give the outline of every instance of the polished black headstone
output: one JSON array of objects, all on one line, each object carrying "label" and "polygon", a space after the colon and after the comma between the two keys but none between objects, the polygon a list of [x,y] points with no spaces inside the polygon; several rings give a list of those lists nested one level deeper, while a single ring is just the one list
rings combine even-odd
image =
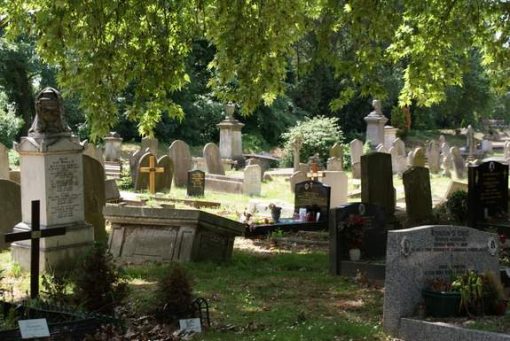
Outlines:
[{"label": "polished black headstone", "polygon": [[315,217],[317,213],[320,213],[318,222],[327,222],[329,213],[330,203],[330,187],[323,184],[317,181],[306,181],[295,184],[295,200],[294,205],[296,214],[298,214],[300,208],[304,208]]},{"label": "polished black headstone", "polygon": [[187,195],[190,196],[204,196],[205,188],[205,172],[202,171],[197,169],[197,170],[188,171],[187,191]]}]

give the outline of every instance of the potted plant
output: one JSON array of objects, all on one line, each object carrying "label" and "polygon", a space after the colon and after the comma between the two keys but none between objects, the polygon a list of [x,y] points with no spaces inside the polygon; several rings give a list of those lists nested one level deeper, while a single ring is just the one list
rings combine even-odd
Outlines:
[{"label": "potted plant", "polygon": [[273,221],[275,224],[279,222],[281,214],[282,207],[276,206],[275,204],[271,203],[268,206],[271,212],[271,217]]},{"label": "potted plant", "polygon": [[361,251],[360,249],[363,243],[365,218],[359,215],[351,214],[349,216],[344,224],[344,228],[343,235],[346,241],[347,246],[349,250],[349,256],[352,261],[358,261],[361,257]]},{"label": "potted plant", "polygon": [[461,296],[459,292],[452,288],[451,281],[443,278],[436,278],[428,283],[427,287],[422,290],[422,295],[424,302],[427,316],[436,317],[445,317],[458,316],[460,312]]}]

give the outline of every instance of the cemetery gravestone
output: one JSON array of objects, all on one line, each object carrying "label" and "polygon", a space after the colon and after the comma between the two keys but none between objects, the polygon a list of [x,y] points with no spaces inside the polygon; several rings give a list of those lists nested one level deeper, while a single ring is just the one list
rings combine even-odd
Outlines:
[{"label": "cemetery gravestone", "polygon": [[[295,210],[295,214],[299,214],[299,209],[304,207],[307,211],[307,216],[308,220],[314,222],[316,221],[323,222],[327,222],[330,206],[330,187],[324,185],[320,182],[316,181],[305,181],[296,184],[295,189],[295,198],[294,202]],[[319,214],[318,219],[317,216]]]},{"label": "cemetery gravestone", "polygon": [[388,237],[386,259],[385,289],[383,315],[383,326],[385,330],[394,334],[398,334],[401,317],[412,316],[418,304],[422,301],[421,292],[427,285],[429,281],[442,278],[448,281],[457,274],[461,274],[468,270],[473,270],[483,273],[490,270],[499,275],[498,241],[496,235],[466,227],[450,226],[423,226],[408,229],[388,231]]},{"label": "cemetery gravestone", "polygon": [[84,147],[83,155],[86,155],[94,159],[99,162],[102,166],[104,165],[103,154],[101,150],[95,145],[86,140],[81,143]]},{"label": "cemetery gravestone", "polygon": [[330,208],[338,207],[347,203],[348,179],[347,175],[341,171],[322,171],[322,182],[326,185],[330,186],[331,197],[330,198]]},{"label": "cemetery gravestone", "polygon": [[440,147],[438,143],[434,140],[431,140],[427,146],[427,156],[429,168],[431,173],[436,174],[440,171]]},{"label": "cemetery gravestone", "polygon": [[432,201],[430,181],[429,169],[422,167],[412,167],[403,173],[403,181],[405,193],[406,209],[407,215],[409,222],[413,224],[429,222],[432,217]]},{"label": "cemetery gravestone", "polygon": [[508,217],[508,165],[493,161],[489,161],[476,166],[470,166],[468,169],[468,208],[469,226],[476,227],[478,222],[487,222],[506,221]]},{"label": "cemetery gravestone", "polygon": [[133,184],[135,184],[136,183],[139,169],[138,168],[139,162],[142,156],[145,154],[150,152],[149,147],[144,150],[140,149],[132,154],[129,161],[130,165],[130,171],[132,179]]},{"label": "cemetery gravestone", "polygon": [[193,163],[189,147],[185,142],[180,140],[177,140],[172,143],[168,149],[168,155],[173,162],[174,168],[174,185],[177,187],[183,187],[187,185],[187,181],[188,171],[192,169],[192,163]]},{"label": "cemetery gravestone", "polygon": [[159,143],[158,139],[149,137],[143,137],[141,141],[141,146],[140,150],[144,151],[145,152],[148,148],[151,153],[157,157],[158,153]]},{"label": "cemetery gravestone", "polygon": [[362,154],[363,156],[363,142],[357,139],[355,139],[350,142],[351,158],[351,163],[353,164],[359,162],[360,162],[361,156]]},{"label": "cemetery gravestone", "polygon": [[454,169],[455,175],[458,179],[462,179],[465,178],[465,163],[463,158],[461,155],[460,150],[456,147],[455,146],[450,148],[450,154],[452,158],[452,164]]},{"label": "cemetery gravestone", "polygon": [[118,202],[121,198],[119,190],[115,179],[107,179],[104,184],[105,190],[105,201],[108,202]]},{"label": "cemetery gravestone", "polygon": [[171,188],[172,182],[173,177],[174,179],[174,164],[168,155],[163,155],[158,159],[157,166],[163,169],[163,173],[156,177],[156,185],[155,192],[169,192]]},{"label": "cemetery gravestone", "polygon": [[294,193],[295,193],[295,188],[296,184],[307,180],[308,179],[306,174],[307,173],[302,171],[298,171],[293,173],[289,180],[291,192]]},{"label": "cemetery gravestone", "polygon": [[84,177],[83,181],[84,187],[84,199],[85,221],[94,226],[94,240],[105,242],[108,238],[108,237],[105,227],[105,220],[102,212],[106,202],[105,195],[104,169],[100,163],[95,159],[86,155],[83,155],[83,173]]},{"label": "cemetery gravestone", "polygon": [[329,226],[330,254],[330,273],[334,275],[341,275],[341,260],[349,260],[349,248],[344,235],[345,223],[353,216],[359,216],[363,218],[363,242],[361,248],[361,254],[363,259],[377,259],[385,256],[386,252],[386,243],[387,233],[385,225],[385,214],[383,209],[379,206],[366,203],[352,203],[339,208],[331,209]]},{"label": "cemetery gravestone", "polygon": [[393,216],[395,208],[395,191],[393,185],[393,177],[391,165],[391,157],[389,154],[376,152],[361,156],[361,198],[363,202],[382,206],[385,210],[387,216]]},{"label": "cemetery gravestone", "polygon": [[[23,232],[31,230],[31,203],[33,198],[39,198],[41,210],[40,222],[42,230],[65,226],[68,231],[65,236],[41,240],[41,267],[43,271],[48,268],[70,267],[69,260],[75,259],[84,254],[93,242],[94,238],[93,226],[85,222],[84,210],[83,165],[83,148],[77,137],[73,135],[65,120],[62,99],[59,92],[52,88],[45,88],[36,96],[36,116],[28,133],[28,137],[22,137],[16,148],[20,156],[22,222],[14,226],[14,232]],[[12,259],[24,268],[28,268],[30,263],[30,243],[26,241],[18,241],[11,245]]]},{"label": "cemetery gravestone", "polygon": [[343,158],[331,157],[327,160],[327,170],[330,171],[343,171]]},{"label": "cemetery gravestone", "polygon": [[149,173],[141,173],[139,168],[146,167],[144,168],[149,167],[150,157],[154,157],[154,155],[149,152],[148,152],[144,154],[139,158],[138,163],[136,167],[136,172],[138,175],[136,178],[136,182],[134,183],[134,187],[135,191],[138,191],[147,190],[147,189],[149,185]]},{"label": "cemetery gravestone", "polygon": [[384,144],[384,125],[388,120],[382,112],[381,103],[379,100],[373,100],[372,103],[374,110],[363,119],[367,122],[366,138],[368,142],[369,140],[374,147],[380,144]]},{"label": "cemetery gravestone", "polygon": [[505,142],[504,147],[504,159],[508,161],[509,159],[510,161],[510,141],[506,141],[508,142]]},{"label": "cemetery gravestone", "polygon": [[222,158],[229,159],[233,159],[242,156],[242,135],[241,131],[244,124],[240,122],[236,119],[233,116],[235,109],[235,104],[231,103],[225,104],[226,119],[216,125],[220,130],[219,152]]},{"label": "cemetery gravestone", "polygon": [[225,175],[225,173],[219,150],[216,144],[212,143],[209,143],[205,145],[203,152],[204,160],[205,158],[208,173],[221,175]]},{"label": "cemetery gravestone", "polygon": [[205,172],[197,169],[196,170],[188,171],[187,191],[187,195],[190,196],[204,196],[205,188]]},{"label": "cemetery gravestone", "polygon": [[261,192],[261,167],[258,165],[248,165],[244,170],[243,194],[251,196],[255,195],[259,196]]},{"label": "cemetery gravestone", "polygon": [[334,157],[338,159],[343,159],[343,147],[340,143],[336,143],[331,147],[330,152],[330,157]]},{"label": "cemetery gravestone", "polygon": [[118,133],[114,132],[110,132],[104,139],[105,144],[104,147],[104,152],[103,156],[105,161],[114,162],[119,162],[121,157],[121,145],[123,140]]},{"label": "cemetery gravestone", "polygon": [[[20,187],[17,183],[4,179],[0,179],[0,212],[2,212],[2,219],[0,219],[0,236],[11,231],[13,226],[21,220],[21,198]],[[4,243],[3,238],[0,238],[0,251],[9,247],[9,245]]]},{"label": "cemetery gravestone", "polygon": [[387,153],[387,151],[384,145],[383,144],[379,144],[376,148],[376,151],[382,153]]},{"label": "cemetery gravestone", "polygon": [[424,150],[420,147],[418,147],[414,150],[412,158],[412,162],[411,166],[425,167],[426,159]]},{"label": "cemetery gravestone", "polygon": [[6,147],[1,143],[0,144],[0,179],[9,179],[9,165],[8,148]]},{"label": "cemetery gravestone", "polygon": [[361,162],[355,162],[357,163],[353,163],[351,167],[352,175],[353,179],[361,179]]}]

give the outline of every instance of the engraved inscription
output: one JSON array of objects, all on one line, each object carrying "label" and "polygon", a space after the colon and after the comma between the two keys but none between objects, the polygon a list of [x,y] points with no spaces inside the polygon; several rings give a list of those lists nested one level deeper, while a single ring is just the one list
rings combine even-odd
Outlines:
[{"label": "engraved inscription", "polygon": [[80,186],[79,171],[78,159],[62,156],[52,160],[47,169],[48,181],[48,214],[51,216],[61,220],[62,219],[70,218],[81,215],[78,211],[81,207],[80,201],[82,197]]}]

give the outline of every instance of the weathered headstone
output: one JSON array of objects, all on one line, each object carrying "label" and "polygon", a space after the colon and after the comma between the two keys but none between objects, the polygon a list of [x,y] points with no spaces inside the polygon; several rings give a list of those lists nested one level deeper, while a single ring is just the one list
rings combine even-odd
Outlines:
[{"label": "weathered headstone", "polygon": [[259,196],[261,192],[261,184],[262,180],[261,175],[261,169],[259,165],[250,165],[245,167],[244,172],[243,193],[246,195],[254,196]]},{"label": "weathered headstone", "polygon": [[175,140],[168,149],[168,155],[173,162],[174,168],[174,185],[177,187],[183,187],[187,185],[187,177],[188,171],[192,169],[192,159],[189,147],[184,141],[179,140]]},{"label": "weathered headstone", "polygon": [[[313,221],[327,222],[330,206],[330,187],[324,185],[320,182],[316,181],[306,181],[295,184],[295,199],[294,201],[295,213],[298,214],[301,207],[307,210],[307,214],[310,214],[310,218]],[[319,213],[318,219],[316,218]]]},{"label": "weathered headstone", "polygon": [[203,152],[204,160],[205,158],[208,173],[214,174],[225,175],[225,173],[219,150],[216,144],[212,143],[209,143],[204,146]]},{"label": "weathered headstone", "polygon": [[400,138],[396,138],[393,142],[392,146],[396,149],[396,153],[401,156],[406,157],[406,153],[405,144]]},{"label": "weathered headstone", "polygon": [[348,251],[349,249],[344,234],[344,230],[346,222],[351,216],[360,216],[363,220],[363,239],[361,247],[361,255],[364,260],[381,258],[385,256],[386,252],[386,245],[387,233],[385,225],[385,214],[383,209],[379,206],[366,203],[352,203],[338,208],[332,209],[330,213],[329,231],[330,251],[330,273],[336,275],[341,274],[341,260],[345,260],[349,259]]},{"label": "weathered headstone", "polygon": [[104,184],[105,190],[105,202],[109,203],[113,203],[118,202],[121,198],[119,190],[115,179],[106,179]]},{"label": "weathered headstone", "polygon": [[442,278],[447,280],[470,269],[483,273],[490,270],[499,275],[498,240],[495,234],[480,231],[466,227],[450,226],[423,226],[409,229],[388,231],[388,237],[386,259],[385,289],[383,315],[383,326],[385,330],[393,334],[398,334],[401,318],[412,316],[418,304],[422,301],[421,292],[427,285],[430,280]]},{"label": "weathered headstone", "polygon": [[338,143],[335,143],[330,149],[330,157],[334,157],[338,159],[343,159],[343,148],[342,144]]},{"label": "weathered headstone", "polygon": [[389,154],[376,152],[361,156],[361,197],[363,202],[382,206],[385,210],[387,216],[392,216],[395,209],[395,191],[393,185],[393,177],[391,165],[391,157]]},{"label": "weathered headstone", "polygon": [[238,157],[242,156],[242,135],[241,131],[244,124],[240,122],[236,119],[233,116],[235,109],[235,104],[231,103],[225,105],[226,118],[216,126],[220,129],[219,152],[222,158],[227,159],[234,159]]},{"label": "weathered headstone", "polygon": [[194,209],[183,209],[122,206],[108,204],[104,211],[106,219],[111,222],[111,241],[109,245],[109,250],[113,256],[134,263],[143,263],[147,261],[176,261],[180,262],[195,261],[227,261],[231,259],[235,237],[244,234],[245,228],[244,224],[206,212]]},{"label": "weathered headstone", "polygon": [[380,144],[384,144],[384,125],[388,120],[382,112],[381,103],[379,100],[373,100],[372,104],[374,109],[371,113],[367,115],[364,119],[367,125],[366,138],[374,147]]},{"label": "weathered headstone", "polygon": [[138,174],[138,165],[141,157],[145,154],[150,152],[149,148],[144,149],[146,150],[139,149],[139,150],[132,153],[129,160],[130,167],[130,171],[133,184],[136,183]]},{"label": "weathered headstone", "polygon": [[361,157],[363,154],[363,142],[357,139],[353,139],[350,143],[351,165],[355,163],[360,162]]},{"label": "weathered headstone", "polygon": [[351,166],[352,175],[353,179],[361,179],[361,162],[356,162],[357,163],[353,163]]},{"label": "weathered headstone", "polygon": [[396,138],[396,135],[398,130],[399,129],[388,125],[384,127],[384,145],[386,150],[390,150],[389,149],[393,144],[393,143]]},{"label": "weathered headstone", "polygon": [[427,148],[427,157],[430,173],[435,174],[439,173],[440,169],[440,147],[438,143],[434,140],[433,140],[428,143]]},{"label": "weathered headstone", "polygon": [[136,167],[137,171],[135,172],[139,175],[136,178],[136,182],[134,183],[134,187],[135,191],[140,191],[147,190],[147,189],[149,185],[149,173],[140,173],[140,171],[139,171],[141,167],[149,167],[149,165],[150,157],[155,155],[151,154],[148,150],[148,152],[144,154],[139,158],[138,163]]},{"label": "weathered headstone", "polygon": [[104,170],[101,164],[94,158],[87,155],[83,155],[83,169],[84,199],[85,221],[94,226],[94,240],[103,242],[107,241],[108,237],[105,227],[105,220],[102,212],[106,202],[105,195]]},{"label": "weathered headstone", "polygon": [[151,153],[157,157],[158,155],[159,142],[157,138],[147,137],[143,137],[141,140],[141,145],[140,150],[145,153],[145,152],[148,148]]},{"label": "weathered headstone", "polygon": [[468,169],[468,208],[469,226],[476,227],[478,223],[487,223],[501,221],[508,221],[508,165],[493,161],[489,161],[476,166],[470,166]]},{"label": "weathered headstone", "polygon": [[291,141],[293,156],[293,168],[294,172],[299,171],[300,161],[300,152],[303,142],[303,137],[301,134],[297,134],[299,135],[294,136],[292,141]]},{"label": "weathered headstone", "polygon": [[290,187],[292,193],[295,193],[295,188],[296,184],[307,180],[307,175],[305,172],[301,171],[296,171],[298,172],[294,172],[289,179]]},{"label": "weathered headstone", "polygon": [[423,149],[424,148],[418,147],[414,150],[412,158],[412,162],[411,166],[425,167],[426,159],[425,153]]},{"label": "weathered headstone", "polygon": [[83,155],[86,155],[94,159],[99,162],[102,166],[104,165],[103,154],[100,148],[93,144],[88,142],[86,139],[85,141],[81,142],[84,147]]},{"label": "weathered headstone", "polygon": [[327,159],[327,170],[330,171],[343,171],[343,158],[331,157]]},{"label": "weathered headstone", "polygon": [[0,219],[0,250],[4,250],[10,246],[4,242],[3,235],[12,231],[12,227],[21,220],[21,198],[20,187],[17,183],[4,179],[0,179],[0,210],[2,213],[2,219]]},{"label": "weathered headstone", "polygon": [[376,148],[376,151],[380,153],[386,153],[389,151],[387,151],[385,146],[383,144],[379,144]]},{"label": "weathered headstone", "polygon": [[169,192],[171,188],[172,182],[173,177],[174,179],[174,164],[172,160],[168,155],[164,155],[159,158],[157,162],[157,166],[163,168],[163,173],[156,177],[156,192]]},{"label": "weathered headstone", "polygon": [[[62,99],[59,92],[52,88],[45,88],[36,96],[36,116],[28,133],[28,137],[22,137],[16,148],[20,156],[22,222],[14,226],[14,232],[31,232],[32,202],[35,197],[40,201],[40,218],[41,230],[62,227],[66,227],[68,232],[62,237],[42,239],[40,243],[40,266],[43,271],[49,268],[72,267],[70,263],[82,255],[92,245],[94,238],[94,231],[93,226],[85,222],[84,197],[83,148],[77,137],[73,135],[65,120]],[[24,268],[29,268],[31,255],[30,241],[18,241],[11,245],[12,258]]]},{"label": "weathered headstone", "polygon": [[188,171],[187,192],[187,196],[204,196],[205,188],[205,172],[202,171],[198,169],[194,169],[196,170]]},{"label": "weathered headstone", "polygon": [[9,179],[9,165],[8,148],[6,147],[1,143],[0,144],[0,179]]},{"label": "weathered headstone", "polygon": [[121,146],[123,140],[117,132],[111,132],[103,139],[105,144],[104,147],[104,152],[103,156],[105,161],[114,162],[119,162],[121,158]]},{"label": "weathered headstone", "polygon": [[432,217],[432,201],[430,181],[429,169],[422,167],[412,167],[403,173],[403,182],[405,193],[406,209],[408,220],[411,224],[422,223],[428,223]]},{"label": "weathered headstone", "polygon": [[446,139],[444,135],[440,135],[438,141],[439,141],[439,145],[442,146],[446,141]]},{"label": "weathered headstone", "polygon": [[456,178],[461,179],[465,178],[465,162],[458,148],[454,146],[450,148],[450,154],[452,158],[452,163]]},{"label": "weathered headstone", "polygon": [[322,182],[330,187],[331,196],[330,201],[330,208],[338,207],[347,203],[348,181],[348,177],[344,172],[340,171],[322,171]]}]

